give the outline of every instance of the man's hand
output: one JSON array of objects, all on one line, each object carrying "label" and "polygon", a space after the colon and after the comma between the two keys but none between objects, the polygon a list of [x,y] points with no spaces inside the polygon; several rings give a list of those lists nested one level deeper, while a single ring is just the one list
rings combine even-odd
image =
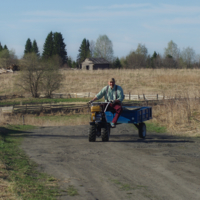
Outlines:
[{"label": "man's hand", "polygon": [[93,100],[92,100],[87,103],[89,104],[93,103]]},{"label": "man's hand", "polygon": [[111,100],[110,103],[114,104],[115,102],[115,100]]}]

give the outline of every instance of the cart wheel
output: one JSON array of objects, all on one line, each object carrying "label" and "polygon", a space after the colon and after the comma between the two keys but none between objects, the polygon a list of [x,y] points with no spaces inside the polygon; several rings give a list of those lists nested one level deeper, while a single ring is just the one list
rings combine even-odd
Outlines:
[{"label": "cart wheel", "polygon": [[106,123],[105,125],[102,129],[102,141],[105,142],[109,141],[110,132],[110,128]]},{"label": "cart wheel", "polygon": [[89,142],[95,142],[96,140],[96,134],[97,130],[96,132],[96,126],[94,125],[90,125],[89,130]]},{"label": "cart wheel", "polygon": [[145,123],[139,123],[139,130],[138,128],[139,137],[144,139],[146,136],[146,127]]}]

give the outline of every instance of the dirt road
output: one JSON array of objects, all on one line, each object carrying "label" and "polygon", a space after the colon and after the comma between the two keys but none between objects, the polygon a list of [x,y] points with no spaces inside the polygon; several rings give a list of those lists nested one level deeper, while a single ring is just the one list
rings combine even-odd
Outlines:
[{"label": "dirt road", "polygon": [[95,143],[89,143],[87,134],[88,126],[60,127],[51,127],[39,128],[33,131],[24,141],[22,147],[31,158],[39,164],[41,170],[47,172],[60,180],[61,188],[65,190],[72,184],[78,191],[79,195],[75,196],[69,196],[65,193],[58,199],[99,200],[119,200],[130,199],[143,200],[147,199],[170,200],[200,200],[200,138],[183,138],[162,134],[148,133],[146,140],[139,139],[136,129],[131,125],[120,125],[116,128],[111,130],[110,142],[102,142],[99,137]]}]

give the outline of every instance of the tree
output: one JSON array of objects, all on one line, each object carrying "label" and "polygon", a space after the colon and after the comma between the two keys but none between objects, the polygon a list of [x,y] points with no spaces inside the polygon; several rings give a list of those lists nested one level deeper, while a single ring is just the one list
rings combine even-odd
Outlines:
[{"label": "tree", "polygon": [[98,57],[103,58],[109,61],[110,62],[114,61],[113,60],[113,46],[112,42],[108,37],[107,35],[100,35],[97,40],[96,43],[95,48],[94,57]]},{"label": "tree", "polygon": [[17,62],[17,58],[14,51],[12,50],[10,51],[6,49],[2,49],[4,50],[0,51],[0,67],[3,68],[7,69],[7,68],[13,64],[16,64]]},{"label": "tree", "polygon": [[60,73],[59,69],[62,64],[63,60],[58,55],[54,55],[54,56],[47,60],[43,63],[45,71],[44,70],[43,79],[43,90],[44,90],[47,97],[51,97],[52,93],[56,90],[60,88],[63,79],[63,75]]},{"label": "tree", "polygon": [[120,69],[122,66],[122,65],[118,57],[117,57],[114,62],[113,65],[114,68],[116,68]]},{"label": "tree", "polygon": [[66,48],[65,50],[66,44],[65,45],[64,40],[61,33],[56,32],[52,35],[54,36],[53,39],[54,44],[53,48],[54,46],[53,51],[53,55],[57,55],[61,57],[63,64],[67,62],[67,55]]},{"label": "tree", "polygon": [[135,51],[131,51],[128,55],[127,57],[126,55],[126,63],[128,68],[143,68],[147,67],[147,56],[148,52],[147,48],[143,45],[139,43],[136,50]]},{"label": "tree", "polygon": [[34,53],[28,53],[24,55],[23,59],[21,59],[20,64],[20,71],[19,76],[17,80],[17,85],[26,91],[31,93],[32,95],[32,97],[39,97],[39,90],[40,90],[42,86],[42,81],[44,72],[45,72],[45,66],[40,64],[38,56]]},{"label": "tree", "polygon": [[46,39],[44,44],[42,57],[44,58],[48,58],[52,57],[54,50],[54,42],[52,30],[48,35]]},{"label": "tree", "polygon": [[39,97],[39,94],[42,90],[49,97],[51,96],[52,92],[59,88],[61,84],[62,79],[62,75],[60,73],[59,69],[62,63],[62,59],[57,55],[47,59],[39,59],[39,58],[34,52],[27,54],[20,60],[20,70],[16,85],[17,85],[26,91],[31,93],[33,98],[34,97]]},{"label": "tree", "polygon": [[4,46],[4,50],[8,50],[7,46],[5,44]]},{"label": "tree", "polygon": [[79,53],[77,57],[77,60],[79,64],[85,60],[86,58],[90,57],[90,45],[89,40],[87,40],[84,38],[79,49]]},{"label": "tree", "polygon": [[187,65],[187,67],[191,67],[192,63],[194,63],[195,59],[195,52],[192,48],[188,47],[184,49],[183,50],[181,53],[181,57],[183,60]]},{"label": "tree", "polygon": [[146,60],[148,53],[148,51],[146,47],[144,47],[146,46],[139,43],[137,48],[135,52],[135,53],[139,55],[143,55],[143,56]]},{"label": "tree", "polygon": [[0,51],[4,50],[3,49],[3,48],[0,42]]},{"label": "tree", "polygon": [[90,48],[89,46],[90,52],[90,56],[93,57],[94,57],[95,49],[95,41],[91,40],[90,43]]},{"label": "tree", "polygon": [[40,54],[39,51],[36,40],[33,41],[32,50],[33,54],[34,52],[39,58]]},{"label": "tree", "polygon": [[164,49],[164,55],[165,57],[169,56],[167,57],[171,56],[175,59],[177,60],[179,58],[180,52],[180,51],[176,43],[175,44],[172,40],[168,43],[168,47]]},{"label": "tree", "polygon": [[25,47],[24,54],[31,53],[32,51],[32,43],[29,37],[26,42]]}]

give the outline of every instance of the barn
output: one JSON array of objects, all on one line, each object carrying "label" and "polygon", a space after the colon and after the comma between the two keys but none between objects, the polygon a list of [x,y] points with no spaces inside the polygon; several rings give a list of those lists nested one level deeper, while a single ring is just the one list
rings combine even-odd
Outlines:
[{"label": "barn", "polygon": [[80,69],[87,70],[92,70],[105,69],[109,69],[109,65],[110,65],[108,61],[106,59],[102,58],[86,58],[81,64]]}]

